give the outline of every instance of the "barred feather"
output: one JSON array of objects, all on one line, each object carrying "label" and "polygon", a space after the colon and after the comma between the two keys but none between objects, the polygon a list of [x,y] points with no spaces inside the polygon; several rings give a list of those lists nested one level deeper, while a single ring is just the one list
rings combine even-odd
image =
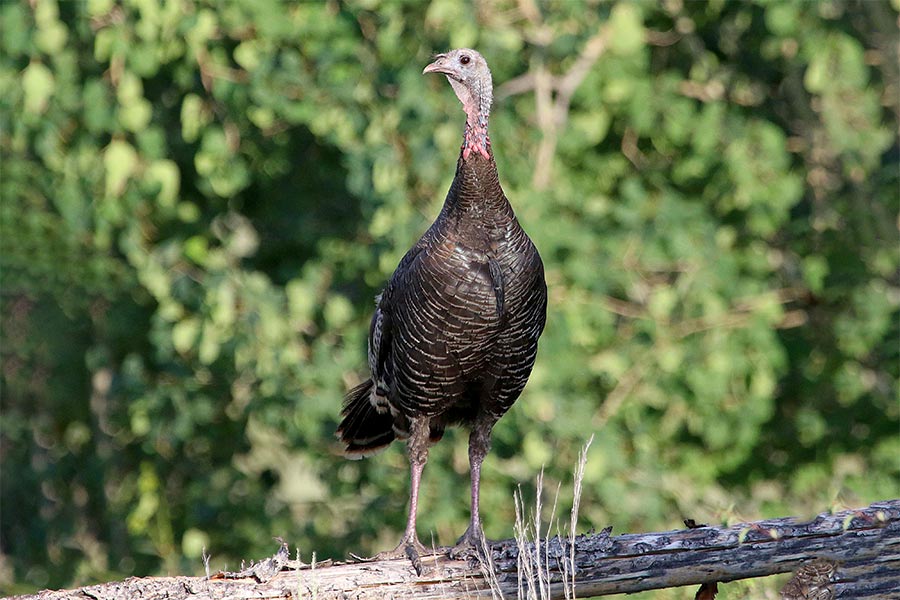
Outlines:
[{"label": "barred feather", "polygon": [[[479,413],[499,418],[512,406],[526,384],[534,363],[538,340],[545,324],[547,296],[542,262],[536,248],[521,227],[501,187],[491,147],[485,133],[486,153],[460,153],[453,181],[440,214],[422,238],[405,255],[378,300],[370,329],[368,358],[372,378],[348,394],[338,434],[348,454],[357,456],[377,451],[408,432],[410,420],[426,418],[430,424],[432,441],[437,441],[447,425],[471,425]],[[489,70],[485,87],[490,88]]]}]

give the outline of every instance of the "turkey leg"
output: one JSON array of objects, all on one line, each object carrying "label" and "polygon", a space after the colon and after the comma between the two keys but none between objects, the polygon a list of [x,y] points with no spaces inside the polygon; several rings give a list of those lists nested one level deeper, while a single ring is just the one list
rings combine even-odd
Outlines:
[{"label": "turkey leg", "polygon": [[411,484],[408,516],[405,532],[398,545],[394,550],[379,553],[372,560],[383,560],[406,557],[410,560],[418,575],[422,574],[420,555],[428,553],[428,549],[418,540],[416,528],[416,520],[419,489],[422,472],[427,461],[429,432],[429,423],[427,418],[415,418],[410,421],[410,436],[407,443],[411,477]]},{"label": "turkey leg", "polygon": [[471,486],[471,516],[469,526],[450,553],[450,557],[454,559],[465,559],[473,556],[482,557],[486,547],[486,543],[480,518],[479,507],[481,466],[485,457],[490,450],[491,440],[491,430],[497,419],[491,416],[481,415],[477,419],[470,435],[469,444],[469,451]]}]

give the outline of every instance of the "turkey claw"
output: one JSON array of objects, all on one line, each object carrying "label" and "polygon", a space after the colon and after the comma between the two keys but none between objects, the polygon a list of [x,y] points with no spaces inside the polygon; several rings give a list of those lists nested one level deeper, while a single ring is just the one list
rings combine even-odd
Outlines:
[{"label": "turkey claw", "polygon": [[421,560],[421,555],[426,555],[430,553],[425,546],[420,543],[417,539],[405,540],[392,550],[381,552],[365,561],[393,560],[405,558],[409,560],[418,576],[422,575],[424,569]]},{"label": "turkey claw", "polygon": [[474,535],[467,531],[459,540],[455,546],[449,550],[449,557],[454,560],[464,560],[470,563],[476,564],[484,561],[487,557],[488,549],[488,545],[483,535]]}]

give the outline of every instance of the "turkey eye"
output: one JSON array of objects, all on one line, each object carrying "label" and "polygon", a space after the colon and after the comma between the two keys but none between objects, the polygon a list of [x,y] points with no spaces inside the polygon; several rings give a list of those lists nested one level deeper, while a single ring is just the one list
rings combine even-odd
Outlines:
[{"label": "turkey eye", "polygon": [[469,64],[470,60],[470,56],[464,55],[459,58],[461,64],[465,65]]}]

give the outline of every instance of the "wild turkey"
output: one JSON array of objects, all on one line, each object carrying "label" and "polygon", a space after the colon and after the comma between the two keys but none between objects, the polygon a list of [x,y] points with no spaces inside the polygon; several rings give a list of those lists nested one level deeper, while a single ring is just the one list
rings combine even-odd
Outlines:
[{"label": "wild turkey", "polygon": [[384,291],[377,298],[370,329],[368,359],[372,377],[348,393],[337,432],[348,457],[359,458],[382,450],[395,439],[407,439],[411,473],[411,489],[407,527],[398,548],[379,557],[407,555],[419,569],[418,553],[425,551],[415,532],[418,489],[429,446],[439,440],[448,426],[459,425],[470,428],[471,524],[451,552],[452,557],[479,555],[484,539],[479,513],[480,466],[490,447],[491,428],[519,397],[531,373],[546,316],[546,288],[542,261],[533,243],[520,226],[500,184],[487,130],[492,97],[492,77],[485,59],[472,49],[457,49],[437,56],[422,72],[445,74],[467,115],[463,142],[453,181],[439,216],[418,242],[405,254]]}]

